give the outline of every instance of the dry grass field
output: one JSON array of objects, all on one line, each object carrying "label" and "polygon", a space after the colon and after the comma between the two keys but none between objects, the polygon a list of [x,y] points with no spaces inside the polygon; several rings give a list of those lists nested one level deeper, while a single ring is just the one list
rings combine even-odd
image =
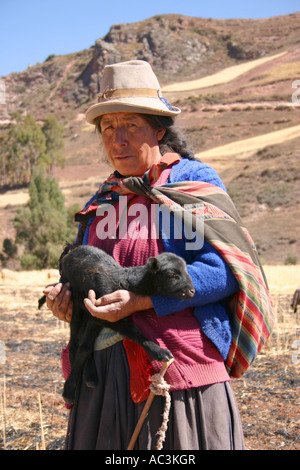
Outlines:
[{"label": "dry grass field", "polygon": [[294,313],[290,306],[294,290],[300,286],[300,265],[296,266],[265,266],[265,270],[273,300],[276,320],[274,330],[265,348],[247,372],[243,378],[233,381],[233,385],[240,410],[243,424],[246,446],[247,450],[300,450],[300,421],[299,408],[300,402],[299,397],[300,379],[299,375],[300,357],[299,311]]},{"label": "dry grass field", "polygon": [[[118,49],[125,60],[132,59],[133,49],[140,50],[141,38],[151,37],[155,28],[156,49],[153,57],[166,98],[183,111],[176,121],[191,149],[199,159],[215,168],[224,182],[259,250],[273,299],[276,321],[274,331],[265,348],[242,379],[232,381],[241,414],[247,450],[300,450],[299,421],[299,369],[300,359],[299,312],[294,313],[290,306],[294,290],[300,287],[300,265],[283,265],[288,258],[300,263],[300,224],[299,145],[300,139],[299,104],[292,103],[293,83],[300,74],[299,13],[255,22],[246,20],[225,21],[184,18],[168,15],[157,30],[160,18],[113,29],[105,62],[109,63]],[[39,312],[37,305],[43,287],[58,278],[48,278],[49,272],[11,272],[4,280],[0,273],[0,450],[63,450],[68,414],[61,395],[63,382],[60,360],[61,351],[68,341],[69,327],[55,319],[45,307]],[[80,53],[54,57],[23,72],[5,77],[7,96],[7,110],[0,112],[0,130],[5,132],[9,115],[16,109],[29,112],[41,123],[49,113],[54,113],[64,125],[64,149],[65,167],[55,170],[67,206],[77,203],[83,206],[111,170],[102,160],[102,152],[95,129],[84,121],[84,113],[87,103],[81,87],[103,72],[92,67],[102,63],[98,47],[93,47]],[[0,192],[0,247],[5,238],[15,239],[13,220],[16,210],[28,203],[28,188],[3,188]],[[203,43],[204,48],[195,51],[177,72],[171,67],[178,64],[177,48],[185,36],[194,44]],[[255,51],[253,57],[239,59],[228,56],[228,47],[232,41],[243,51]],[[160,42],[159,37],[165,38],[166,23],[170,40]],[[159,49],[162,57],[157,57]]]},{"label": "dry grass field", "polygon": [[243,74],[261,65],[278,58],[286,54],[286,52],[282,52],[280,53],[269,57],[265,57],[240,64],[232,66],[222,70],[222,71],[209,76],[204,77],[199,79],[186,81],[165,86],[162,91],[164,92],[177,92],[195,90],[202,88],[205,88],[229,82],[239,77]]},{"label": "dry grass field", "polygon": [[[0,420],[0,448],[10,450],[63,450],[68,415],[61,396],[63,381],[60,365],[60,354],[68,339],[69,326],[58,322],[44,307],[40,312],[36,306],[43,287],[57,278],[48,278],[48,271],[11,273],[11,278],[2,279],[0,286]],[[300,449],[299,430],[299,378],[300,344],[298,321],[300,315],[291,311],[290,302],[294,289],[300,286],[300,266],[266,266],[265,270],[273,297],[276,316],[276,324],[273,335],[266,347],[243,378],[232,382],[243,421],[246,446],[247,450],[283,450]]]}]

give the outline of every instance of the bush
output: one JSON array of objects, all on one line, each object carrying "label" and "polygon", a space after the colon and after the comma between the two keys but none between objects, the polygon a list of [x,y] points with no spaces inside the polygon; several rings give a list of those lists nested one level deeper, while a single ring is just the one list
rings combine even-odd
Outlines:
[{"label": "bush", "polygon": [[17,251],[17,246],[11,239],[7,238],[3,240],[3,251],[7,257],[8,258],[12,258],[16,255]]},{"label": "bush", "polygon": [[276,184],[272,183],[264,185],[259,191],[257,195],[257,199],[260,204],[266,204],[268,207],[273,208],[283,205],[290,201],[291,193],[291,189],[288,183],[280,183]]},{"label": "bush", "polygon": [[23,254],[20,260],[21,264],[21,269],[24,270],[28,270],[41,269],[43,268],[43,264],[41,260],[35,255],[29,254],[30,253],[27,253]]},{"label": "bush", "polygon": [[18,210],[15,217],[14,222],[16,230],[16,243],[24,245],[24,254],[21,259],[21,265],[23,269],[38,269],[52,267],[57,268],[58,260],[63,247],[66,241],[73,242],[76,236],[77,230],[69,211],[64,207],[64,199],[56,179],[48,176],[41,169],[34,172],[30,182],[29,191],[30,198],[26,207]]},{"label": "bush", "polygon": [[10,260],[15,259],[17,254],[17,245],[11,239],[7,238],[5,238],[3,242],[2,248],[2,252],[0,252],[0,263],[3,267],[7,266]]},{"label": "bush", "polygon": [[297,265],[298,263],[298,257],[296,255],[292,254],[288,254],[285,260],[285,265]]}]

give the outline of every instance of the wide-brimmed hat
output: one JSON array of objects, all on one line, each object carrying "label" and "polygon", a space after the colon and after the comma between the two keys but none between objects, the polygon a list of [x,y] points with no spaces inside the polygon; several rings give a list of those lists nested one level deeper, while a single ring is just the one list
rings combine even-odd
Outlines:
[{"label": "wide-brimmed hat", "polygon": [[122,112],[133,112],[138,113],[171,116],[177,116],[181,111],[179,108],[173,107],[161,94],[159,82],[149,63],[142,60],[134,60],[105,66],[100,87],[100,94],[98,97],[98,103],[91,106],[86,112],[86,119],[90,124],[94,124],[94,119],[97,117],[107,113]]}]

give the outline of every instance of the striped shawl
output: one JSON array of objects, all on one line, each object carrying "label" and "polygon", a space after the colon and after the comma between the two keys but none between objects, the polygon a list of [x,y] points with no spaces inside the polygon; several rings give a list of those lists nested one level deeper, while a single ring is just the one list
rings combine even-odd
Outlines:
[{"label": "striped shawl", "polygon": [[226,366],[230,376],[236,378],[241,377],[251,364],[266,342],[272,331],[274,320],[272,301],[268,289],[263,270],[260,264],[255,246],[247,230],[243,225],[239,215],[229,195],[219,187],[205,182],[187,181],[176,183],[168,183],[162,186],[150,186],[153,175],[147,173],[142,178],[138,177],[117,178],[114,174],[100,187],[95,199],[84,210],[77,214],[76,220],[85,223],[95,215],[98,205],[102,203],[112,203],[122,194],[133,193],[151,198],[155,203],[165,206],[171,211],[188,211],[194,228],[196,229],[196,217],[201,217],[203,222],[205,240],[213,246],[229,265],[239,284],[239,291],[234,297],[230,299],[228,304],[232,333],[232,341],[226,361]]}]

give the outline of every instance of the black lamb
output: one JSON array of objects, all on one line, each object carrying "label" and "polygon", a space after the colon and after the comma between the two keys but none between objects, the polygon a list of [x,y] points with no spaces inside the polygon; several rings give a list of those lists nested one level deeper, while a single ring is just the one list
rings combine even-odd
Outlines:
[{"label": "black lamb", "polygon": [[73,403],[75,390],[81,373],[84,369],[84,380],[87,385],[92,387],[97,385],[97,375],[92,355],[95,340],[104,325],[137,342],[155,360],[165,362],[173,358],[172,353],[144,337],[135,324],[127,319],[123,319],[116,322],[110,322],[93,317],[88,311],[84,305],[83,299],[87,297],[90,289],[94,290],[97,298],[120,289],[125,289],[141,295],[161,294],[184,299],[194,297],[195,290],[183,259],[176,255],[168,252],[162,253],[155,257],[150,257],[145,265],[132,267],[122,267],[109,255],[102,250],[91,246],[79,246],[71,251],[62,258],[61,265],[61,283],[70,282],[73,304],[73,311],[71,323],[69,353],[71,372],[64,386],[63,397],[67,403]]}]

